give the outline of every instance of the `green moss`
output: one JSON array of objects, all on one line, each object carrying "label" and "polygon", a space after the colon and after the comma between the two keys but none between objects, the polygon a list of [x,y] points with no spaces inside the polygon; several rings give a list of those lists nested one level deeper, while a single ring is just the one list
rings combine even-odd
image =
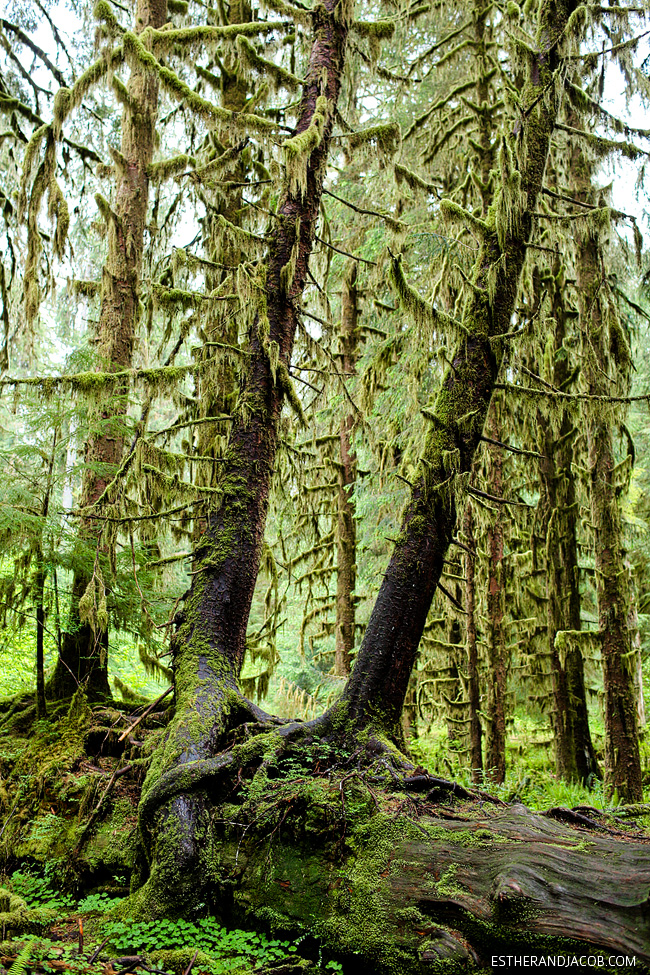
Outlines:
[{"label": "green moss", "polygon": [[302,132],[284,142],[283,147],[291,192],[298,190],[302,193],[306,192],[307,162],[313,150],[319,146],[322,139],[329,110],[329,104],[326,96],[322,95],[317,98],[315,108],[309,124]]},{"label": "green moss", "polygon": [[473,848],[508,842],[507,838],[484,827],[473,830],[466,828],[456,830],[448,829],[443,826],[433,825],[425,821],[421,824],[431,839],[457,844],[466,848]]},{"label": "green moss", "polygon": [[284,88],[289,91],[297,91],[303,83],[300,79],[285,69],[273,62],[262,58],[248,39],[243,35],[238,35],[236,42],[241,61],[252,69],[265,75],[270,78],[274,91]]}]

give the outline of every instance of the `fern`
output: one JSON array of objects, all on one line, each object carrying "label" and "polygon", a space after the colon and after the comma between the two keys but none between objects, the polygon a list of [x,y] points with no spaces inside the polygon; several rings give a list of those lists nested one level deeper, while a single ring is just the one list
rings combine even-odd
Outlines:
[{"label": "fern", "polygon": [[31,941],[26,944],[20,952],[9,970],[7,975],[26,975],[29,969],[29,961],[34,950],[37,946],[37,942]]}]

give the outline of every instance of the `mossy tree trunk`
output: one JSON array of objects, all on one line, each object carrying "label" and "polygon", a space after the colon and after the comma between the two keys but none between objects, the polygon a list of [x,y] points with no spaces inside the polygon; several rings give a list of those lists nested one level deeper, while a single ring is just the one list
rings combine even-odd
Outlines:
[{"label": "mossy tree trunk", "polygon": [[[456,498],[459,487],[465,486],[482,432],[504,351],[498,335],[509,333],[518,287],[560,99],[551,80],[559,61],[562,35],[575,4],[571,1],[540,5],[536,53],[530,57],[529,73],[521,98],[523,121],[517,125],[516,163],[518,173],[508,172],[509,158],[504,147],[500,150],[504,169],[493,207],[482,223],[447,203],[447,211],[468,221],[482,241],[460,324],[462,334],[439,392],[427,410],[430,426],[420,463],[413,479],[411,497],[403,516],[402,527],[380,589],[352,674],[339,704],[357,724],[375,720],[397,736],[403,703],[429,608],[442,571],[443,560],[456,524]],[[522,189],[513,197],[505,182],[516,179]]]},{"label": "mossy tree trunk", "polygon": [[36,710],[39,718],[45,718],[47,713],[46,697],[44,643],[46,624],[45,590],[48,571],[46,566],[43,546],[54,482],[54,472],[59,434],[59,429],[55,427],[49,460],[42,503],[40,513],[42,521],[41,528],[35,543],[34,599],[36,622]]},{"label": "mossy tree trunk", "polygon": [[[231,176],[233,186],[221,186],[210,194],[202,224],[206,256],[212,263],[223,266],[219,269],[211,269],[206,272],[206,289],[209,294],[227,278],[229,268],[239,266],[246,258],[236,240],[224,241],[218,233],[220,215],[238,228],[242,223],[244,185],[251,177],[250,148],[242,146]],[[231,361],[225,360],[214,363],[197,377],[196,397],[201,417],[230,415],[236,404],[238,388],[238,374]],[[251,82],[239,71],[232,55],[224,54],[224,60],[218,63],[221,86],[221,104],[224,109],[237,113],[242,112],[251,93]],[[235,347],[239,341],[237,316],[219,314],[219,303],[208,304],[203,329],[209,341]],[[194,433],[196,455],[221,460],[228,433],[228,420],[199,424]],[[221,17],[230,25],[251,22],[252,12],[248,0],[233,0],[228,5],[220,8]],[[194,484],[217,488],[219,463],[198,463]],[[210,146],[208,159],[233,148],[232,139],[222,137],[219,141],[211,131],[207,137]],[[205,516],[194,520],[193,543],[196,547],[207,526]],[[214,349],[207,344],[201,352],[206,359],[214,358]],[[202,192],[207,195],[211,191],[202,187]]]},{"label": "mossy tree trunk", "polygon": [[[506,766],[506,725],[508,666],[508,658],[506,642],[505,597],[505,538],[502,508],[498,507],[491,516],[487,531],[487,578],[486,619],[488,658],[486,722],[486,775],[492,781],[499,784],[505,782]],[[503,497],[503,449],[490,443],[486,446],[488,457],[488,491],[496,497]],[[492,413],[488,426],[490,438],[498,440],[502,439],[500,424],[495,416],[494,402]]]},{"label": "mossy tree trunk", "polygon": [[[251,325],[245,374],[224,456],[220,502],[208,519],[206,530],[194,558],[195,569],[172,642],[176,700],[176,715],[157,753],[144,786],[140,820],[148,866],[148,880],[135,897],[141,910],[160,912],[180,898],[190,905],[201,898],[201,884],[196,882],[210,816],[206,798],[190,795],[194,777],[209,765],[227,728],[260,713],[241,696],[237,683],[245,652],[248,618],[259,569],[271,480],[277,451],[280,415],[286,394],[296,396],[290,386],[289,369],[302,295],[315,233],[336,105],[340,89],[350,17],[350,6],[329,0],[314,8],[312,20],[313,40],[294,133],[307,139],[304,186],[288,173],[269,240],[264,303]],[[324,111],[320,137],[312,142],[313,119]]]},{"label": "mossy tree trunk", "polygon": [[480,716],[481,707],[475,598],[476,594],[475,587],[476,541],[474,534],[474,518],[471,502],[467,502],[463,530],[467,549],[465,556],[465,573],[466,577],[465,590],[467,671],[468,674],[467,688],[469,707],[469,753],[472,779],[476,784],[483,780],[482,731]]},{"label": "mossy tree trunk", "polygon": [[[578,641],[569,641],[565,654],[561,655],[556,643],[558,631],[581,631],[581,609],[577,535],[577,501],[572,465],[576,430],[569,410],[563,408],[558,431],[554,429],[549,417],[538,407],[540,502],[545,539],[548,651],[550,655],[553,696],[552,724],[554,733],[556,767],[558,775],[566,781],[579,781],[585,784],[600,774],[589,727],[582,651]],[[556,261],[551,280],[553,318],[556,325],[548,350],[552,364],[547,380],[557,389],[567,391],[574,375],[564,344],[566,333],[565,283],[562,269]]]},{"label": "mossy tree trunk", "polygon": [[[133,62],[121,127],[121,156],[115,155],[116,181],[112,215],[108,227],[108,251],[102,275],[100,315],[96,330],[95,345],[100,370],[117,372],[130,369],[138,317],[144,236],[149,196],[148,168],[154,157],[159,83],[156,75]],[[90,430],[84,449],[84,470],[80,503],[79,545],[72,589],[70,616],[55,670],[48,686],[48,693],[52,698],[69,697],[81,683],[90,697],[110,695],[107,664],[107,632],[96,631],[89,622],[80,620],[79,603],[91,581],[91,566],[99,543],[97,512],[92,510],[103,494],[121,462],[126,431],[124,423],[129,388],[124,384],[115,388],[110,399],[96,403],[89,415]],[[167,0],[138,0],[135,15],[135,29],[138,34],[148,27],[161,28],[167,20]]]},{"label": "mossy tree trunk", "polygon": [[[337,516],[336,540],[337,546],[337,574],[335,660],[334,673],[340,677],[350,673],[351,657],[355,642],[355,601],[354,597],[356,574],[356,526],[354,508],[351,493],[356,480],[356,458],[352,443],[355,418],[351,412],[340,423],[340,451],[338,471]],[[357,261],[351,263],[343,278],[342,287],[340,342],[340,362],[343,381],[355,374],[359,342],[358,315]]]},{"label": "mossy tree trunk", "polygon": [[[630,631],[628,627],[629,601],[628,576],[625,568],[620,503],[619,498],[624,483],[614,453],[613,432],[620,423],[620,407],[606,402],[613,390],[628,391],[631,362],[628,342],[621,325],[613,298],[610,294],[604,264],[601,231],[586,222],[576,237],[577,284],[583,359],[583,375],[590,395],[597,398],[588,403],[587,420],[591,515],[593,529],[599,628],[603,665],[606,739],[605,758],[605,787],[608,795],[617,794],[624,801],[641,801],[643,793],[638,738],[637,709],[634,691],[634,665]],[[571,172],[575,198],[592,205],[598,196],[593,184],[594,167],[578,138],[571,154]]]}]

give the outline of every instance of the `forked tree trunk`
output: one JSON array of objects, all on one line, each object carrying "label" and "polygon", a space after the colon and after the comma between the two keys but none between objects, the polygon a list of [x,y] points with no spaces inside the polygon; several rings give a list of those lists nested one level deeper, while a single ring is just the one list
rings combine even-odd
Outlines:
[{"label": "forked tree trunk", "polygon": [[[617,794],[623,801],[641,801],[643,794],[638,738],[637,711],[634,690],[634,662],[628,625],[629,603],[628,579],[624,561],[622,529],[613,436],[619,407],[598,400],[588,403],[587,432],[590,476],[591,519],[593,527],[599,627],[603,665],[606,740],[605,785],[607,795]],[[585,226],[576,241],[577,283],[583,358],[583,373],[590,395],[606,399],[615,388],[627,387],[630,367],[629,347],[608,288],[601,243],[596,232]],[[593,167],[577,138],[570,163],[576,198],[585,203],[593,202]]]},{"label": "forked tree trunk", "polygon": [[[148,168],[154,156],[159,84],[157,74],[145,71],[137,61],[131,67],[127,99],[122,118],[121,157],[114,160],[117,173],[113,218],[108,225],[108,251],[102,277],[100,318],[97,327],[95,346],[101,370],[115,372],[131,369],[133,347],[138,316],[144,233],[148,207],[149,187]],[[70,617],[55,670],[48,686],[48,695],[55,698],[71,696],[82,683],[90,697],[109,695],[107,659],[107,633],[95,632],[90,624],[79,619],[79,603],[91,579],[91,568],[98,540],[98,523],[91,510],[109,484],[121,461],[125,436],[124,419],[127,407],[128,387],[122,384],[113,390],[111,398],[94,406],[89,417],[90,429],[84,452],[84,473],[79,507],[83,512],[79,527],[80,542],[72,587]],[[146,27],[161,28],[167,19],[167,0],[138,0],[135,16],[135,31],[140,34]]]},{"label": "forked tree trunk", "polygon": [[[248,364],[224,457],[220,505],[209,517],[206,533],[195,555],[195,570],[172,643],[177,711],[145,782],[140,817],[150,878],[135,897],[140,910],[164,913],[167,903],[176,904],[180,896],[190,905],[202,897],[197,875],[207,851],[202,838],[209,827],[209,813],[204,799],[189,794],[197,765],[213,756],[225,729],[256,712],[242,697],[236,685],[244,657],[248,619],[260,563],[271,478],[276,456],[281,409],[289,383],[289,367],[304,284],[315,233],[335,111],[341,83],[351,10],[348,5],[330,0],[313,8],[313,42],[298,115],[296,135],[306,133],[316,112],[325,112],[319,140],[306,159],[305,186],[287,179],[269,240],[264,307],[259,310],[250,332]],[[186,783],[188,795],[168,800],[173,784]]]},{"label": "forked tree trunk", "polygon": [[[179,897],[187,911],[203,899],[202,879],[209,879],[220,854],[211,811],[219,800],[220,779],[235,760],[261,762],[258,774],[265,778],[277,751],[299,725],[288,726],[277,735],[254,738],[237,749],[223,751],[226,730],[255,714],[255,707],[244,700],[235,685],[244,654],[248,615],[259,565],[270,480],[275,459],[279,418],[296,325],[297,303],[302,292],[314,234],[334,112],[340,87],[349,17],[348,9],[331,0],[312,8],[314,39],[299,111],[298,133],[306,132],[322,92],[328,98],[321,139],[308,157],[305,194],[292,184],[284,190],[270,239],[266,279],[267,335],[253,327],[246,380],[233,421],[223,467],[222,502],[210,521],[173,643],[177,712],[151,764],[139,808],[139,823],[148,864],[139,881],[147,881],[130,899],[130,911],[151,916],[178,909]],[[521,100],[527,112],[518,140],[521,192],[513,203],[509,192],[494,202],[498,221],[486,223],[462,324],[462,336],[430,414],[432,419],[402,527],[359,654],[340,701],[306,732],[329,731],[348,741],[358,728],[373,721],[389,734],[399,736],[402,707],[419,642],[455,523],[456,477],[466,478],[480,439],[503,352],[499,335],[511,332],[511,319],[558,106],[558,87],[552,82],[559,63],[562,37],[574,2],[540,3],[539,50]],[[285,267],[293,268],[288,295]],[[277,353],[277,365],[272,369],[272,342]]]},{"label": "forked tree trunk", "polygon": [[[351,657],[355,642],[355,605],[354,596],[356,577],[356,526],[354,509],[351,494],[356,478],[356,458],[352,444],[352,436],[355,418],[351,412],[340,422],[340,452],[338,472],[337,519],[336,539],[337,555],[336,631],[334,673],[340,677],[350,673]],[[341,370],[344,380],[356,372],[359,339],[358,324],[357,263],[353,261],[343,278],[342,293],[340,343],[340,356]]]}]

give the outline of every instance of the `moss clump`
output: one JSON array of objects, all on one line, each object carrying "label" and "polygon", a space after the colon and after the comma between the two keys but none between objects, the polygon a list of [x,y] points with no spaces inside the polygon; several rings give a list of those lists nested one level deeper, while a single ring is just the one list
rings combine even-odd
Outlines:
[{"label": "moss clump", "polygon": [[291,193],[300,192],[303,196],[307,187],[307,165],[310,155],[320,144],[323,137],[329,109],[329,104],[326,96],[322,95],[317,98],[315,108],[308,126],[294,137],[286,140],[283,146]]}]

